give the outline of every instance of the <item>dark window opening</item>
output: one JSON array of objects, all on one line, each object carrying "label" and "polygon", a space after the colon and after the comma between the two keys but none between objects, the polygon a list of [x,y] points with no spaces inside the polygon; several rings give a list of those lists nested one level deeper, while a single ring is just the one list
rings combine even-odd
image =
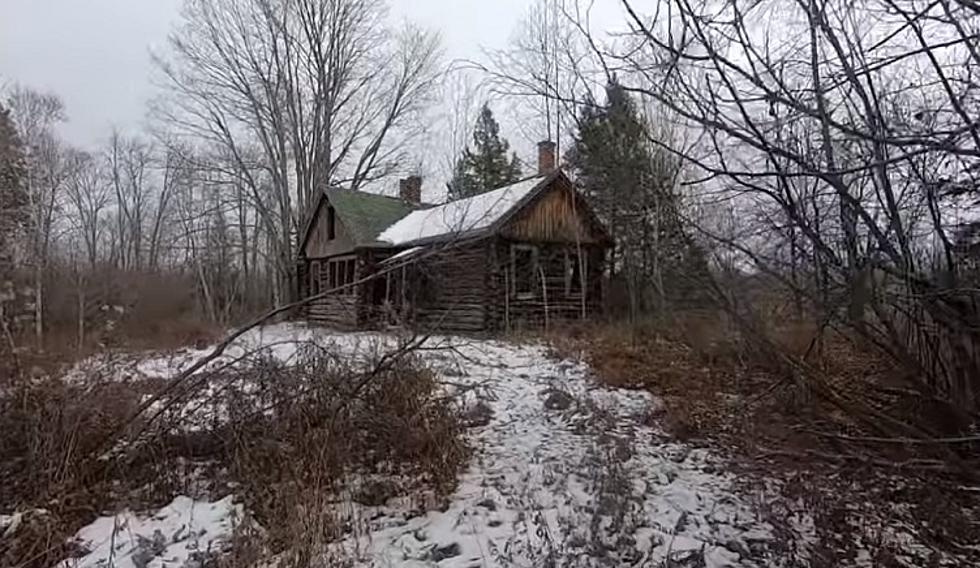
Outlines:
[{"label": "dark window opening", "polygon": [[337,293],[347,295],[354,294],[354,286],[350,286],[357,280],[356,273],[356,259],[344,259],[340,260],[332,260],[327,262],[326,277],[327,286],[331,289],[344,288],[337,291]]},{"label": "dark window opening", "polygon": [[584,282],[586,275],[584,267],[584,255],[579,255],[577,251],[566,251],[566,294],[580,294],[584,288]]},{"label": "dark window opening", "polygon": [[336,237],[336,230],[335,225],[336,219],[335,210],[333,206],[328,206],[327,211],[327,224],[328,240],[334,240]]},{"label": "dark window opening", "polygon": [[[347,277],[348,279],[347,283],[351,284],[357,280],[356,273],[356,262],[354,259],[346,260],[347,266]],[[355,286],[351,286],[345,291],[349,294],[354,294],[355,290]]]},{"label": "dark window opening", "polygon": [[536,247],[528,245],[512,245],[511,249],[512,263],[512,295],[517,298],[531,298],[537,293],[538,251]]},{"label": "dark window opening", "polygon": [[311,264],[309,276],[309,289],[311,297],[320,293],[320,262],[312,262]]}]

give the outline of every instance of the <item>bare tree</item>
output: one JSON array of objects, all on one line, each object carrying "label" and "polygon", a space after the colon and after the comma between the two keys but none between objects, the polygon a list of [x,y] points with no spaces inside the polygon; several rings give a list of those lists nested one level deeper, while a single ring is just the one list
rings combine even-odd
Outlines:
[{"label": "bare tree", "polygon": [[[849,327],[913,369],[910,380],[927,398],[944,402],[955,414],[980,410],[977,312],[970,290],[934,270],[933,257],[955,265],[942,189],[974,169],[980,153],[980,112],[975,78],[980,66],[976,44],[980,12],[972,1],[946,0],[931,3],[897,0],[854,3],[837,0],[725,2],[682,0],[658,4],[656,13],[644,14],[636,2],[623,0],[632,30],[615,45],[600,46],[590,33],[590,43],[629,90],[663,104],[686,130],[699,134],[700,143],[689,149],[668,148],[701,172],[695,184],[706,195],[734,200],[751,215],[737,219],[747,229],[739,239],[719,239],[718,232],[702,226],[704,234],[738,251],[748,263],[780,278],[794,292],[804,295],[820,319]],[[801,286],[802,260],[824,290]]]},{"label": "bare tree", "polygon": [[319,188],[332,184],[347,184],[355,188],[390,173],[398,166],[413,128],[411,117],[426,102],[435,74],[438,42],[435,36],[410,26],[397,33],[386,28],[384,4],[377,0],[301,0],[290,2],[227,0],[187,0],[184,23],[171,37],[172,58],[158,58],[166,89],[173,95],[157,110],[183,136],[213,145],[228,164],[226,172],[236,187],[246,190],[273,249],[269,255],[280,275],[277,296],[291,292],[299,219],[307,213]]},{"label": "bare tree", "polygon": [[109,208],[112,204],[112,187],[100,162],[87,153],[77,153],[71,158],[75,161],[65,188],[65,193],[68,206],[68,217],[75,230],[80,234],[90,269],[95,269],[97,263],[100,259],[100,246],[105,240],[103,233],[108,222]]},{"label": "bare tree", "polygon": [[68,153],[54,132],[55,125],[64,119],[63,104],[57,96],[17,86],[11,91],[8,101],[12,118],[24,145],[25,155],[30,237],[30,255],[34,278],[34,324],[36,340],[41,344],[44,330],[44,276],[49,260],[59,198],[70,175],[72,163],[68,158]]}]

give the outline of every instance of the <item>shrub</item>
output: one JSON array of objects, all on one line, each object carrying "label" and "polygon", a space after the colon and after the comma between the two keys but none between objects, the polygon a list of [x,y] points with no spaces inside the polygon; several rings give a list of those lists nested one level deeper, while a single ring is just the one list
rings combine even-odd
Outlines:
[{"label": "shrub", "polygon": [[443,394],[434,375],[412,356],[386,360],[377,354],[365,365],[310,344],[290,366],[262,354],[244,359],[234,366],[200,374],[158,401],[139,420],[130,421],[141,400],[168,385],[165,381],[133,380],[120,382],[115,365],[69,380],[17,378],[0,387],[0,499],[0,511],[46,509],[10,538],[0,539],[0,565],[48,566],[69,555],[66,538],[105,510],[127,507],[135,510],[163,505],[179,494],[225,494],[233,489],[265,530],[235,553],[236,566],[276,553],[285,565],[307,566],[325,557],[329,545],[346,531],[342,504],[354,500],[379,504],[391,496],[407,494],[432,500],[451,490],[467,455],[457,406]]}]

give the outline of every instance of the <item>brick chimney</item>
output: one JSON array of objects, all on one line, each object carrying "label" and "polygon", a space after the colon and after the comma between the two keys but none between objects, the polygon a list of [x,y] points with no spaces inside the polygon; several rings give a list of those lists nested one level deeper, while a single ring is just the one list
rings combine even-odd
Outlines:
[{"label": "brick chimney", "polygon": [[403,200],[417,205],[421,203],[421,192],[422,178],[419,176],[413,175],[399,181],[399,197]]},{"label": "brick chimney", "polygon": [[546,140],[538,143],[538,171],[539,175],[544,175],[552,172],[556,166],[556,159],[555,154],[556,144],[552,141]]}]

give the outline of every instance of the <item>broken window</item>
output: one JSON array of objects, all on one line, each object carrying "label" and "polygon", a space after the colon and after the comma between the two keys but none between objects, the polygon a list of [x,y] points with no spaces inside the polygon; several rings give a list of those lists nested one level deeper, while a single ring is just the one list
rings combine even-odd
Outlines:
[{"label": "broken window", "polygon": [[335,210],[333,206],[328,206],[327,211],[327,224],[328,240],[334,240],[336,237],[336,230],[335,225],[336,219]]},{"label": "broken window", "polygon": [[511,249],[512,271],[511,275],[512,289],[512,295],[517,298],[529,298],[534,296],[537,290],[538,256],[538,248],[531,245],[512,245]]}]

